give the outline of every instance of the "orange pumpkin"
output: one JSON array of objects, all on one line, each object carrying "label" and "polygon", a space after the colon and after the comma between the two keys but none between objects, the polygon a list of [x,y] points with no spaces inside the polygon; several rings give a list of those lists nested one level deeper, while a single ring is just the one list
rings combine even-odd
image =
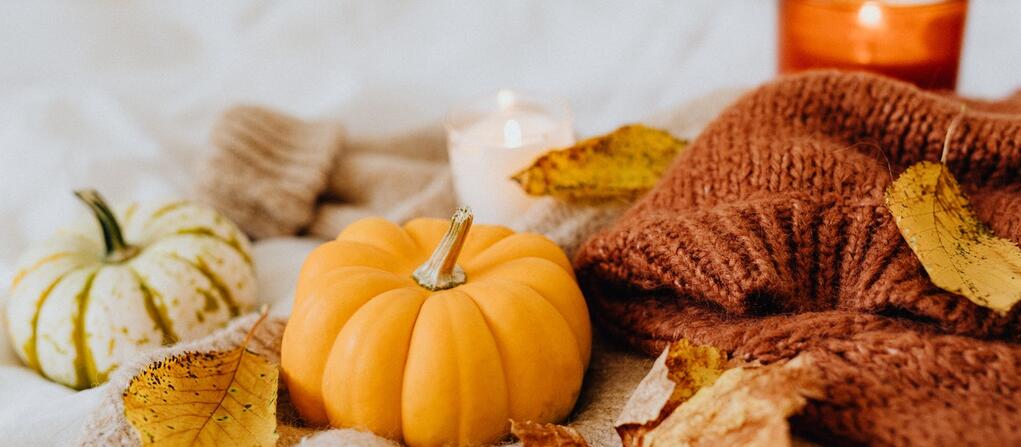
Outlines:
[{"label": "orange pumpkin", "polygon": [[402,227],[376,217],[352,223],[333,241],[321,245],[308,256],[300,273],[292,315],[283,334],[282,371],[292,400],[302,416],[310,423],[364,429],[414,446],[487,444],[498,441],[508,433],[509,419],[551,422],[565,418],[574,406],[590,356],[591,331],[587,308],[567,257],[557,245],[539,234],[515,233],[502,226],[472,225],[471,212],[460,208],[450,223],[436,219],[416,219]]}]

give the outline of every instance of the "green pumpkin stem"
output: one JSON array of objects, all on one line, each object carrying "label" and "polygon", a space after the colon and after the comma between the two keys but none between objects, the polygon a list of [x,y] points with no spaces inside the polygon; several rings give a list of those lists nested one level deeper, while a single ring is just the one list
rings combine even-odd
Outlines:
[{"label": "green pumpkin stem", "polygon": [[428,260],[413,272],[413,278],[422,287],[432,291],[442,290],[455,287],[466,282],[466,274],[457,264],[457,259],[464,245],[469,230],[473,221],[473,215],[469,207],[463,207],[456,210],[451,219],[451,226],[441,240]]},{"label": "green pumpkin stem", "polygon": [[129,259],[138,253],[137,247],[129,245],[124,239],[119,225],[113,212],[99,193],[91,189],[74,191],[75,195],[91,209],[96,217],[102,230],[106,252],[106,260],[113,262],[120,262]]}]

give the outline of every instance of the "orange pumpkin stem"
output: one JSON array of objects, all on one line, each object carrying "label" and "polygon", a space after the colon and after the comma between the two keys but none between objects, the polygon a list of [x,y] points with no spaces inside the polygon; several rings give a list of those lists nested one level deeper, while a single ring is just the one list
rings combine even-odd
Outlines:
[{"label": "orange pumpkin stem", "polygon": [[441,240],[428,260],[412,273],[413,278],[422,287],[432,291],[442,290],[455,287],[466,282],[466,274],[457,264],[457,259],[463,247],[473,220],[473,215],[469,207],[463,207],[456,210],[451,219],[451,226]]},{"label": "orange pumpkin stem", "polygon": [[111,262],[121,262],[131,258],[138,253],[138,248],[130,245],[125,241],[118,223],[113,212],[99,193],[91,189],[74,191],[74,194],[92,210],[97,219],[102,230],[106,252],[106,259]]}]

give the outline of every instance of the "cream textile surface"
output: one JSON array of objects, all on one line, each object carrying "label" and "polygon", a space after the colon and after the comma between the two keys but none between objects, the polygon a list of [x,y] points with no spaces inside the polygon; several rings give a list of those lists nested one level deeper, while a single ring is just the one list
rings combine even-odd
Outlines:
[{"label": "cream textile surface", "polygon": [[[31,241],[44,238],[71,218],[85,213],[68,192],[75,187],[95,186],[116,202],[187,195],[216,117],[237,102],[264,104],[306,118],[327,118],[343,124],[356,146],[435,125],[452,103],[504,86],[557,93],[571,100],[582,136],[602,132],[727,86],[751,86],[773,76],[774,4],[754,0],[671,2],[647,2],[625,7],[618,2],[459,2],[448,0],[423,4],[388,2],[297,2],[243,1],[205,2],[2,2],[0,12],[0,191],[0,290],[7,290],[16,258]],[[100,402],[104,387],[77,393],[42,379],[21,366],[9,348],[5,327],[0,332],[0,445],[74,445],[84,419]],[[964,94],[996,96],[1010,91],[1021,76],[1021,45],[1010,17],[1021,17],[1021,3],[973,0],[960,88]],[[316,240],[280,239],[259,242],[256,252],[262,301],[287,303],[296,267]],[[285,304],[273,309],[282,316],[288,312]]]},{"label": "cream textile surface", "polygon": [[[190,349],[207,350],[228,348],[240,340],[253,318],[249,315],[233,323],[230,327],[198,341],[186,342],[132,358],[112,374],[108,382],[93,389],[76,393],[48,382],[21,367],[0,368],[0,374],[7,370],[22,373],[8,382],[14,399],[7,407],[12,413],[22,408],[37,408],[39,413],[0,421],[9,422],[7,427],[0,425],[20,445],[45,445],[45,436],[55,433],[38,430],[42,424],[57,423],[76,428],[70,433],[60,433],[59,443],[112,446],[130,446],[136,437],[122,415],[121,395],[132,375],[154,360]],[[651,360],[595,342],[588,375],[571,426],[577,428],[593,446],[617,446],[620,441],[611,425],[633,387],[644,376]],[[273,317],[257,333],[255,350],[273,360],[279,359],[278,342],[291,302],[292,288],[303,258],[320,241],[310,238],[270,238],[256,242],[253,256],[258,274],[260,295],[263,302],[270,304]],[[586,236],[609,222],[626,204],[596,207],[564,204],[551,199],[544,199],[537,202],[511,225],[519,230],[540,232],[547,235],[571,253]],[[452,212],[453,204],[439,195],[420,196],[416,188],[398,188],[383,179],[393,171],[386,165],[371,169],[361,166],[367,185],[389,189],[386,194],[401,198],[387,207],[371,201],[362,205],[338,204],[321,206],[316,221],[339,226],[364,214],[400,215],[406,207],[445,208],[442,213]],[[679,136],[692,137],[720,110],[733,100],[740,91],[723,90],[690,103],[680,109],[648,119],[650,124],[667,129]],[[303,438],[306,445],[387,445],[386,439],[352,430],[333,430],[314,433],[293,419],[279,418],[280,445],[290,445]],[[272,196],[289,183],[263,180],[263,195]],[[450,174],[441,165],[430,172],[449,191],[450,184],[441,180]],[[214,171],[227,175],[245,167],[237,165],[212,166]],[[319,171],[318,166],[293,164],[284,170]],[[351,176],[342,162],[330,176],[347,178]],[[398,167],[407,162],[404,157],[388,158],[388,166]],[[259,158],[259,145],[252,145],[249,156]],[[39,400],[38,393],[51,390],[55,395]],[[315,139],[324,147],[332,143],[326,139]],[[270,111],[259,111],[256,115],[265,116]],[[225,115],[236,116],[236,108]],[[317,151],[314,145],[304,150]],[[210,163],[223,160],[212,157]],[[244,187],[243,181],[232,187]]]},{"label": "cream textile surface", "polygon": [[[0,2],[0,207],[0,288],[7,288],[15,259],[31,241],[44,238],[81,209],[69,192],[74,187],[94,186],[116,202],[187,195],[193,174],[217,117],[236,102],[265,105],[302,118],[333,118],[344,125],[354,143],[394,136],[437,123],[453,104],[505,86],[566,96],[577,116],[576,127],[582,136],[604,132],[724,87],[751,87],[772,77],[775,70],[775,3],[755,0],[638,1],[568,1],[468,2],[441,0],[426,2],[313,0],[301,2],[187,0],[179,2]],[[973,96],[1001,96],[1015,89],[1021,74],[1021,44],[1013,18],[1021,17],[1021,2],[972,0],[961,72],[961,93]]]},{"label": "cream textile surface", "polygon": [[[77,392],[49,382],[21,366],[0,367],[0,391],[5,398],[0,404],[0,433],[15,445],[131,445],[132,435],[121,415],[120,396],[131,375],[150,361],[186,349],[223,349],[243,336],[244,329],[235,323],[232,329],[221,331],[199,342],[187,342],[149,354],[142,354],[128,361],[111,375],[110,381],[93,389]],[[633,385],[641,379],[650,362],[635,354],[627,354],[602,347],[597,342],[589,373],[577,411],[579,418],[572,423],[595,446],[613,446],[619,443],[611,424]],[[253,252],[261,301],[270,304],[273,318],[267,325],[265,340],[275,340],[290,309],[292,290],[302,259],[321,241],[313,238],[273,238],[257,241]],[[549,198],[538,202],[511,225],[518,230],[543,232],[570,252],[592,231],[608,222],[623,206],[599,207],[565,205]],[[723,90],[690,103],[672,112],[649,118],[648,123],[667,129],[680,136],[691,137],[740,92],[733,90]],[[338,226],[363,214],[393,215],[409,204],[398,200],[393,208],[347,205],[326,205],[317,220]],[[311,445],[380,445],[383,439],[350,430],[336,430],[318,433],[306,440]],[[281,425],[282,443],[286,444],[309,433],[303,430]],[[376,182],[370,175],[387,176],[389,171],[385,165],[368,171],[367,184],[387,187],[385,181]],[[411,203],[425,207],[453,207],[442,199],[435,203]],[[444,167],[439,167],[431,175],[440,178],[449,175]],[[341,166],[332,176],[349,177]],[[407,161],[396,157],[389,162],[398,165]],[[279,352],[268,350],[269,358],[278,358]],[[67,427],[61,431],[45,430],[53,426]],[[404,192],[415,200],[414,190]],[[274,185],[265,185],[270,196]],[[228,166],[219,166],[220,171],[229,172]],[[424,200],[436,200],[436,195],[429,195]]]}]

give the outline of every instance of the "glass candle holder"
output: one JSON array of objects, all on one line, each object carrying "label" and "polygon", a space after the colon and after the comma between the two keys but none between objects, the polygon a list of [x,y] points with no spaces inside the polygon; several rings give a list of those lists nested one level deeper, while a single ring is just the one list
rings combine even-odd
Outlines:
[{"label": "glass candle holder", "polygon": [[953,90],[956,86],[968,0],[919,1],[871,0],[780,0],[778,19],[778,66],[780,74],[818,68],[830,68],[871,71],[913,83],[923,88]]},{"label": "glass candle holder", "polygon": [[550,149],[569,146],[574,144],[573,115],[564,99],[525,94],[509,90],[501,90],[495,93],[457,107],[448,114],[445,125],[447,131],[449,156],[455,189],[461,205],[472,207],[476,222],[495,224],[508,224],[521,215],[534,201],[510,177],[527,167],[538,157]]}]

